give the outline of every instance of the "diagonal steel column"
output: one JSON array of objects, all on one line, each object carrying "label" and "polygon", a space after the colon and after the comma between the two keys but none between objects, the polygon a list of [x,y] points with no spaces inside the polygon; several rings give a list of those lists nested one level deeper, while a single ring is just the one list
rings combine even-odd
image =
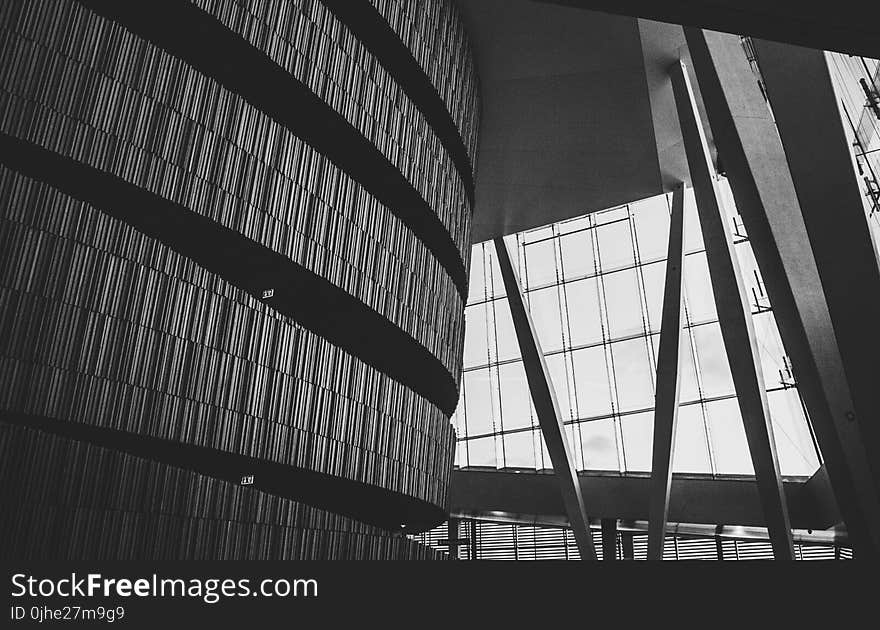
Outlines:
[{"label": "diagonal steel column", "polygon": [[673,88],[686,155],[696,201],[720,326],[757,481],[761,502],[775,557],[779,559],[794,559],[790,523],[781,480],[752,319],[730,232],[715,189],[714,169],[688,77],[683,63],[676,63],[670,70]]},{"label": "diagonal steel column", "polygon": [[[739,37],[695,29],[684,29],[690,54],[718,151],[723,159],[736,204],[744,223],[773,308],[783,344],[791,360],[796,379],[820,447],[828,476],[854,547],[860,555],[875,556],[880,550],[880,509],[851,392],[823,286],[807,229],[780,134],[740,45]],[[778,99],[782,129],[787,128],[788,110]],[[837,214],[824,207],[816,211],[829,214],[828,220],[834,221]],[[813,118],[801,133],[812,133]],[[804,106],[802,95],[798,94],[796,107]],[[796,165],[805,156],[793,156]],[[770,70],[764,52],[764,66]],[[840,243],[838,252],[848,244]]]},{"label": "diagonal steel column", "polygon": [[673,446],[678,413],[680,385],[679,373],[682,321],[683,220],[684,210],[684,188],[683,184],[674,189],[670,226],[663,306],[658,355],[653,437],[652,476],[649,515],[648,560],[662,560],[672,477]]},{"label": "diagonal steel column", "polygon": [[581,559],[597,559],[576,471],[572,459],[555,393],[533,323],[524,304],[523,295],[506,246],[502,238],[496,238],[494,242],[501,272],[522,357],[532,400],[537,414],[540,426],[560,487],[564,504],[577,544]]}]

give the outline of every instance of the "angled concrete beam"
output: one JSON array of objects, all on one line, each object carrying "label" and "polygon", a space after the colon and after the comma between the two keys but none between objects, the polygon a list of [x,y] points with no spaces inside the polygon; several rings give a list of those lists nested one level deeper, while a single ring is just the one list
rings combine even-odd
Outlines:
[{"label": "angled concrete beam", "polygon": [[684,213],[684,185],[680,185],[673,192],[663,306],[658,355],[653,437],[652,480],[647,558],[652,561],[662,559],[672,477],[673,446],[678,413],[680,385],[679,374],[682,322],[683,217]]},{"label": "angled concrete beam", "polygon": [[522,291],[503,238],[496,238],[494,242],[498,260],[524,365],[531,397],[535,408],[539,423],[560,487],[563,500],[582,559],[596,560],[597,556],[589,529],[589,524],[576,472],[565,433],[562,418],[547,366],[539,343],[534,325],[525,306]]},{"label": "angled concrete beam", "polygon": [[854,406],[853,410],[868,463],[872,466],[875,495],[880,489],[880,423],[877,419],[880,408],[880,389],[877,385],[875,371],[866,367],[876,363],[880,344],[880,271],[877,249],[865,216],[863,197],[853,164],[853,156],[845,131],[825,54],[821,51],[761,40],[752,40],[773,111],[825,296]]},{"label": "angled concrete beam", "polygon": [[791,536],[791,528],[778,465],[765,388],[749,305],[728,225],[715,188],[715,175],[691,86],[684,65],[677,62],[670,70],[674,95],[704,242],[711,281],[721,330],[749,448],[774,555],[778,559],[794,559],[794,551]]},{"label": "angled concrete beam", "polygon": [[[737,208],[743,220],[763,280],[812,425],[821,450],[828,476],[854,548],[867,557],[880,553],[880,507],[864,445],[865,441],[859,421],[826,297],[827,286],[823,287],[780,134],[742,50],[739,37],[694,29],[684,29],[690,54],[718,151],[721,155]],[[790,120],[790,113],[777,95],[782,120]],[[833,221],[836,214],[827,206],[822,211]],[[773,73],[764,46],[764,66]],[[796,92],[801,107],[810,99]],[[811,173],[812,177],[822,178],[823,173]],[[836,253],[849,245],[840,243]],[[778,79],[771,78],[775,90]]]}]

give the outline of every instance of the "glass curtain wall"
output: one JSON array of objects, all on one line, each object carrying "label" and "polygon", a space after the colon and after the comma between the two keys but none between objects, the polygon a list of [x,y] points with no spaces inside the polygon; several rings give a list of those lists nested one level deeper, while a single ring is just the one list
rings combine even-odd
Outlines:
[{"label": "glass curtain wall", "polygon": [[859,182],[869,223],[875,243],[880,243],[880,161],[880,62],[875,59],[830,52],[826,54],[831,77],[839,98],[843,120],[853,152]]},{"label": "glass curtain wall", "polygon": [[[578,470],[624,473],[650,472],[657,356],[665,274],[671,195],[660,196],[506,237],[552,379]],[[453,421],[458,435],[456,464],[461,467],[552,469],[531,400],[493,243],[489,241],[473,246],[461,396]],[[686,335],[680,369],[681,393],[673,472],[724,475],[753,475],[753,471],[716,312],[693,194],[686,190],[684,300]],[[812,475],[821,462],[751,249],[724,179],[719,181],[751,305],[782,475]]]}]

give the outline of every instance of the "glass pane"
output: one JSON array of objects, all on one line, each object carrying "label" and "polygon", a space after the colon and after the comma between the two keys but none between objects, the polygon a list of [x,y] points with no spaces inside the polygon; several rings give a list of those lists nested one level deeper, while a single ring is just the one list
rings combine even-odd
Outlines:
[{"label": "glass pane", "polygon": [[754,313],[759,307],[766,308],[769,304],[769,300],[766,295],[752,250],[748,242],[744,242],[737,245],[735,249],[746,291],[747,298],[750,304],[751,310]]},{"label": "glass pane", "polygon": [[652,468],[653,426],[653,412],[647,412],[630,415],[622,416],[620,420],[624,444],[625,467],[627,471],[650,472]]},{"label": "glass pane", "polygon": [[562,276],[566,279],[595,274],[595,267],[591,235],[591,231],[582,231],[564,235],[560,239],[562,262]]},{"label": "glass pane", "polygon": [[465,312],[465,334],[463,364],[465,368],[478,365],[486,365],[489,359],[488,346],[487,302],[466,307]]},{"label": "glass pane", "polygon": [[525,246],[526,288],[532,288],[556,282],[556,264],[554,239],[549,239]]},{"label": "glass pane", "polygon": [[[696,401],[700,399],[698,384],[696,376],[696,370],[690,336],[690,329],[683,329],[682,334],[679,363],[680,395],[680,403]],[[659,335],[652,335],[652,341],[655,357],[659,356]]]},{"label": "glass pane", "polygon": [[581,443],[581,435],[577,424],[570,424],[565,426],[566,439],[568,440],[568,444],[573,460],[573,464],[576,470],[583,470],[584,466],[583,455],[583,449]]},{"label": "glass pane", "polygon": [[612,410],[610,389],[604,347],[598,346],[574,351],[572,355],[574,374],[575,389],[577,400],[578,417],[583,418],[610,414]]},{"label": "glass pane", "polygon": [[549,238],[553,236],[553,232],[552,225],[542,227],[533,229],[521,233],[522,237],[523,243],[528,244]]},{"label": "glass pane", "polygon": [[562,353],[545,357],[545,359],[560,410],[563,419],[567,420],[572,418],[572,397],[569,391],[567,372],[566,373],[565,357]]},{"label": "glass pane", "polygon": [[648,317],[650,324],[650,330],[658,333],[661,327],[662,311],[665,287],[666,262],[659,262],[643,266],[641,270],[644,286]]},{"label": "glass pane", "polygon": [[654,394],[651,376],[651,368],[644,339],[635,339],[612,344],[611,347],[617,393],[618,409],[622,412],[653,407],[654,401]]},{"label": "glass pane", "polygon": [[669,206],[665,194],[639,202],[630,206],[634,218],[637,244],[641,261],[647,261],[666,257],[668,249],[669,223],[670,225]]},{"label": "glass pane", "polygon": [[[538,430],[534,432],[535,437],[536,459],[536,468],[543,470],[553,470],[553,465],[546,447],[546,444],[540,431]],[[540,451],[540,459],[537,457]]]},{"label": "glass pane", "polygon": [[783,382],[792,383],[794,378],[788,374],[784,359],[784,351],[779,333],[772,312],[765,312],[753,315],[753,319],[764,381],[767,389],[779,387]]},{"label": "glass pane", "polygon": [[471,258],[469,282],[468,303],[484,299],[485,295],[485,281],[483,259],[483,245],[479,244],[472,247]]},{"label": "glass pane", "polygon": [[684,248],[686,252],[703,249],[703,243],[698,214],[693,189],[689,187],[685,189],[685,201],[683,222],[684,240]]},{"label": "glass pane", "polygon": [[[506,295],[504,284],[497,258],[497,255],[493,244],[487,243],[485,247],[486,271],[487,298],[500,297]],[[508,248],[514,268],[518,270],[517,251],[515,239],[508,243]],[[518,272],[518,277],[522,279],[522,274]]]},{"label": "glass pane", "polygon": [[561,312],[559,300],[559,291],[557,286],[551,287],[527,293],[529,311],[536,330],[541,347],[544,352],[548,352],[562,348],[562,331]]},{"label": "glass pane", "polygon": [[681,351],[679,371],[679,376],[681,379],[680,402],[696,401],[700,399],[700,394],[697,376],[697,369],[693,349],[691,334],[691,329],[682,332],[684,337],[680,352]]},{"label": "glass pane", "polygon": [[596,228],[599,252],[602,270],[606,271],[633,266],[634,264],[633,249],[630,231],[629,220],[624,220]]},{"label": "glass pane", "polygon": [[708,418],[710,437],[717,474],[737,474],[754,475],[754,471],[738,403],[735,398],[711,402],[706,405]]},{"label": "glass pane", "polygon": [[607,314],[610,335],[612,339],[637,333],[643,332],[643,324],[640,297],[635,269],[631,269],[606,275],[602,277],[607,310]]},{"label": "glass pane", "polygon": [[622,206],[620,207],[599,212],[593,214],[596,224],[599,225],[621,220],[627,218],[627,206]]},{"label": "glass pane", "polygon": [[452,423],[455,428],[458,438],[460,439],[466,435],[465,409],[464,396],[464,389],[463,385],[460,389],[459,401],[451,419]]},{"label": "glass pane", "polygon": [[728,361],[721,333],[719,324],[713,323],[691,328],[696,345],[700,373],[702,380],[704,395],[709,397],[733,393],[734,389]]},{"label": "glass pane", "polygon": [[579,346],[602,341],[602,331],[601,314],[599,304],[598,281],[595,277],[565,284],[564,289],[566,300],[571,346]]},{"label": "glass pane", "polygon": [[505,434],[503,436],[505,467],[535,468],[535,452],[533,438],[531,431],[520,432]]},{"label": "glass pane", "polygon": [[734,199],[728,181],[725,176],[716,180],[716,191],[720,200],[722,209],[732,234],[733,234],[733,218],[738,215]]},{"label": "glass pane", "polygon": [[673,460],[673,472],[699,473],[712,473],[711,469],[707,445],[707,440],[700,405],[683,405],[679,409],[675,440],[675,448]]},{"label": "glass pane", "polygon": [[792,389],[767,392],[780,470],[783,475],[811,475],[820,467],[797,391]]},{"label": "glass pane", "polygon": [[516,429],[531,426],[531,415],[532,403],[523,363],[519,361],[514,363],[499,365],[499,372],[501,399],[502,421],[504,430]]},{"label": "glass pane", "polygon": [[598,420],[582,423],[580,427],[584,458],[584,468],[591,470],[606,470],[619,471],[614,421],[611,417],[606,419]]},{"label": "glass pane", "polygon": [[698,322],[717,319],[714,297],[705,253],[699,253],[686,256],[684,266],[684,290],[687,302],[688,314],[691,322]]},{"label": "glass pane", "polygon": [[495,447],[495,436],[480,438],[466,441],[468,456],[468,466],[478,466],[497,467]]},{"label": "glass pane", "polygon": [[590,220],[591,218],[590,214],[579,218],[564,221],[558,224],[558,230],[560,234],[565,234],[589,228],[591,224]]},{"label": "glass pane", "polygon": [[463,383],[465,394],[465,404],[467,428],[467,434],[471,436],[485,434],[493,432],[493,410],[492,391],[490,381],[490,372],[489,368],[463,372]]},{"label": "glass pane", "polygon": [[493,302],[495,318],[495,333],[497,344],[497,356],[492,358],[502,361],[521,357],[521,355],[515,329],[513,323],[508,300],[505,298]]}]

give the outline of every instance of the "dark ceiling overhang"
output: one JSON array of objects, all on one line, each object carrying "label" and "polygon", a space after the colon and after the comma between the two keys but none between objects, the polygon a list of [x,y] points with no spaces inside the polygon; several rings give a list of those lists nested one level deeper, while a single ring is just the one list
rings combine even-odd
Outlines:
[{"label": "dark ceiling overhang", "polygon": [[681,26],[525,0],[459,0],[459,4],[469,34],[480,79],[483,106],[476,178],[473,243],[628,203],[670,191],[678,182],[689,181],[668,74],[669,65],[689,58]]},{"label": "dark ceiling overhang", "polygon": [[[450,513],[468,514],[497,512],[520,515],[526,521],[551,522],[564,520],[566,516],[558,481],[552,471],[478,470],[480,469],[454,469],[451,488]],[[710,475],[677,475],[673,477],[670,499],[669,522],[751,526],[765,526],[757,485],[753,477],[714,477]],[[580,472],[579,479],[587,513],[592,518],[612,518],[636,521],[648,519],[650,475]],[[823,466],[811,478],[786,478],[783,485],[793,528],[822,530],[834,527],[842,520]]]},{"label": "dark ceiling overhang", "polygon": [[809,2],[786,0],[658,0],[535,0],[540,3],[561,5],[714,30],[767,39],[820,49],[880,58],[880,25],[878,3],[861,0],[838,0],[834,2]]},{"label": "dark ceiling overhang", "polygon": [[[879,11],[864,1],[842,0],[833,5],[787,1],[714,0],[458,0],[469,34],[482,87],[483,112],[476,178],[473,243],[628,203],[669,191],[679,182],[689,182],[668,75],[669,64],[690,60],[681,24],[737,33],[820,48],[880,57],[880,21],[871,18]],[[698,107],[703,108],[699,86],[691,76]],[[714,159],[714,145],[709,126],[704,124]]]}]

